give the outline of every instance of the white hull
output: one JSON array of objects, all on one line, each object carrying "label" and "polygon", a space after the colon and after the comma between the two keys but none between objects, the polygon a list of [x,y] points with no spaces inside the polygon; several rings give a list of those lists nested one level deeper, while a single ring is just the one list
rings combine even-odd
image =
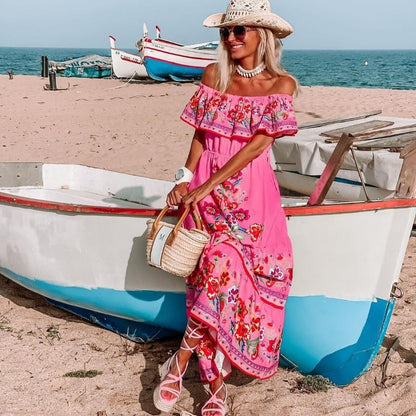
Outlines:
[{"label": "white hull", "polygon": [[134,79],[138,79],[147,78],[148,76],[146,69],[142,60],[139,55],[120,50],[115,47],[115,43],[116,39],[112,36],[109,36],[111,52],[112,62],[112,67],[114,75],[118,78]]},{"label": "white hull", "polygon": [[[310,195],[312,192],[319,178],[300,174],[295,172],[279,171],[275,171],[276,177],[280,186],[303,195]],[[345,202],[358,201],[366,201],[366,196],[363,187],[357,183],[350,183],[336,180],[331,186],[326,197],[329,200]],[[387,190],[375,187],[366,187],[367,194],[371,200],[380,200],[393,197],[396,191],[392,190]]]},{"label": "white hull", "polygon": [[[148,325],[165,330],[182,331],[186,322],[184,302],[185,281],[147,265],[145,257],[146,221],[155,216],[172,184],[168,182],[73,165],[54,165],[1,163],[0,187],[0,272],[24,286],[71,308],[79,308],[112,317],[128,320],[130,329],[118,331],[134,339],[152,338],[140,333],[132,333],[132,323]],[[282,348],[282,361],[294,362],[302,372],[324,374],[338,384],[346,384],[361,374],[371,362],[380,345],[388,324],[394,302],[390,294],[393,285],[398,279],[416,208],[414,200],[395,200],[361,204],[337,204],[307,207],[304,200],[292,198],[284,200],[289,232],[293,245],[295,262],[293,287],[287,303],[287,320]],[[363,357],[358,364],[343,356],[346,347],[352,348],[351,357]],[[338,356],[340,362],[328,360]],[[339,372],[343,364],[347,369]],[[110,329],[117,330],[113,323]]]}]

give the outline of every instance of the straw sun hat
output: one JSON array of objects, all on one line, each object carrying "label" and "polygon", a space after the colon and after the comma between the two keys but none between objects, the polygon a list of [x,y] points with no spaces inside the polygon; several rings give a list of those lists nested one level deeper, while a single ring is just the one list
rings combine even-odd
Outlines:
[{"label": "straw sun hat", "polygon": [[293,32],[293,28],[289,23],[279,16],[271,12],[270,2],[267,0],[230,0],[230,2],[225,13],[220,13],[214,14],[206,18],[202,25],[209,27],[218,27],[242,25],[250,25],[268,28],[272,30],[278,38],[283,38],[289,35]]}]

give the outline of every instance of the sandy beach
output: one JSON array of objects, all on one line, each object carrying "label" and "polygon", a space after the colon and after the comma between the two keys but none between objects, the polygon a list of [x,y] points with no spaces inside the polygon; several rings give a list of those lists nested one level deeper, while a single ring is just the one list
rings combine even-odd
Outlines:
[{"label": "sandy beach", "polygon": [[[113,79],[57,78],[58,92],[44,89],[49,80],[34,76],[0,76],[0,161],[26,161],[81,164],[123,172],[170,180],[178,167],[184,164],[193,132],[191,128],[179,120],[179,115],[196,88],[195,84],[136,82],[127,83]],[[112,416],[159,415],[152,403],[153,388],[159,379],[157,368],[179,344],[179,338],[147,344],[136,344],[51,306],[41,297],[26,290],[0,276],[0,415]],[[405,296],[398,300],[383,344],[369,371],[353,383],[343,388],[331,387],[327,392],[307,393],[295,390],[301,374],[281,369],[277,375],[266,381],[252,380],[236,370],[229,380],[229,415],[261,415],[412,416],[416,414],[416,237],[411,236],[399,282]],[[337,87],[303,87],[294,102],[299,122],[356,114],[380,109],[383,116],[416,118],[416,91],[341,88]],[[184,382],[184,390],[178,407],[196,414],[206,399],[206,393],[199,382],[197,362],[192,360]],[[91,378],[65,377],[67,373],[79,370],[96,370],[99,374]]]}]

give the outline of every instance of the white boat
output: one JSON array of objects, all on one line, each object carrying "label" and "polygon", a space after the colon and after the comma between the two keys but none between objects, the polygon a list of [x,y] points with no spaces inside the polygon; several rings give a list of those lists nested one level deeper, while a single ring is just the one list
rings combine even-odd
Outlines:
[{"label": "white boat", "polygon": [[[185,329],[185,280],[148,266],[145,258],[146,220],[155,217],[164,204],[166,194],[173,187],[171,182],[96,169],[84,166],[34,163],[0,163],[0,273],[21,285],[44,296],[57,306],[73,312],[135,341],[154,340]],[[309,207],[302,198],[284,198],[283,202],[293,246],[295,263],[293,286],[288,300],[280,363],[292,366],[306,374],[321,374],[339,385],[345,385],[357,378],[370,366],[383,340],[394,307],[397,282],[416,211],[416,200],[400,198],[362,203],[331,203]],[[170,220],[176,221],[174,212]]]},{"label": "white boat", "polygon": [[146,69],[140,55],[124,51],[117,49],[115,44],[116,38],[110,35],[109,38],[111,51],[112,65],[113,74],[118,78],[133,79],[138,79],[147,78],[148,76]]},{"label": "white boat", "polygon": [[189,45],[184,45],[160,38],[160,29],[157,27],[157,35],[155,40],[145,36],[136,44],[145,65],[149,76],[155,80],[160,81],[166,81],[171,80],[180,82],[200,79],[206,66],[217,60],[217,50],[218,42],[211,42]]},{"label": "white boat", "polygon": [[[405,143],[403,140],[416,139],[416,119],[409,119],[379,116],[380,110],[365,114],[331,120],[321,120],[301,125],[298,134],[294,137],[288,137],[277,140],[273,147],[273,152],[277,178],[280,186],[294,192],[304,195],[310,195],[315,186],[324,167],[335,147],[337,140],[331,140],[331,136],[336,137],[341,131],[350,132],[356,136],[357,140],[353,145],[355,149],[353,154],[348,155],[327,194],[327,198],[336,201],[359,201],[384,199],[394,196],[402,162],[397,151],[393,151],[388,147],[375,147],[376,141],[385,140]],[[356,166],[353,155],[356,159]]]}]

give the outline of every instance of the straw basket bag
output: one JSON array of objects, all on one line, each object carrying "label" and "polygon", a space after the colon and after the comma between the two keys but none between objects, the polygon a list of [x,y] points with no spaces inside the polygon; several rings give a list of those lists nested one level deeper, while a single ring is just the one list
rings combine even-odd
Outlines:
[{"label": "straw basket bag", "polygon": [[160,268],[170,273],[183,277],[190,275],[194,270],[205,246],[208,242],[210,238],[209,234],[203,231],[201,225],[198,214],[195,216],[197,227],[187,230],[181,226],[189,212],[190,208],[188,205],[176,225],[160,221],[170,207],[166,206],[160,213],[156,219],[147,221],[147,244],[146,251],[148,264],[155,267]]}]

